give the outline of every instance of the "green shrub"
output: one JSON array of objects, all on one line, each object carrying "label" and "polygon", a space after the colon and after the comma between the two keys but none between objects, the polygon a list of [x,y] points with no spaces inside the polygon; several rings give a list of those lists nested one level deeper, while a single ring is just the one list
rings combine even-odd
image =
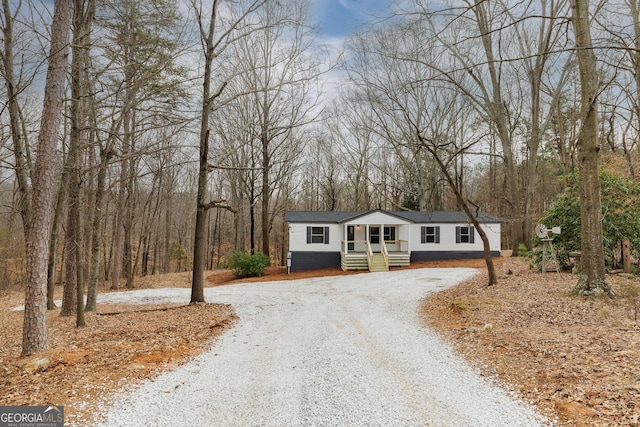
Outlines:
[{"label": "green shrub", "polygon": [[[632,179],[618,177],[607,171],[601,170],[599,176],[601,185],[602,203],[602,221],[605,264],[607,269],[617,268],[619,263],[615,254],[619,251],[620,241],[625,238],[630,239],[633,251],[632,255],[636,258],[640,256],[640,184]],[[566,187],[564,192],[558,195],[551,207],[545,212],[539,222],[549,227],[561,226],[562,231],[560,235],[554,236],[553,242],[558,260],[562,268],[567,268],[571,252],[581,250],[580,208],[578,177],[577,174],[565,177]],[[534,264],[542,258],[541,249],[533,252]],[[536,242],[539,246],[541,241],[537,238]]]},{"label": "green shrub", "polygon": [[524,243],[520,243],[518,247],[517,253],[518,257],[528,257],[530,253],[529,252],[529,251]]},{"label": "green shrub", "polygon": [[226,261],[223,266],[226,268],[231,269],[233,275],[237,278],[254,277],[262,275],[266,267],[270,265],[270,260],[268,256],[260,252],[257,252],[252,255],[244,251],[235,251],[226,256]]}]

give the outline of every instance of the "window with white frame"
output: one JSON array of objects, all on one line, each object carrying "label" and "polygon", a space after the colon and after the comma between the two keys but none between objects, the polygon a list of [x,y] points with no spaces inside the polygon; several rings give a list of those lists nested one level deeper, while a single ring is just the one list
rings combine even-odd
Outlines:
[{"label": "window with white frame", "polygon": [[470,226],[456,226],[456,243],[474,243],[474,227]]},{"label": "window with white frame", "polygon": [[423,244],[434,243],[436,244],[440,243],[440,226],[421,226],[421,243]]}]

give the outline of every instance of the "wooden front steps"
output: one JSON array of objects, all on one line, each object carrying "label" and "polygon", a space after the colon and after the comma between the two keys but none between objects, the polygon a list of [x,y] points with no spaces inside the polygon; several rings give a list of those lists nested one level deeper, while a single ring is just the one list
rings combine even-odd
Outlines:
[{"label": "wooden front steps", "polygon": [[[341,253],[341,267],[343,271],[354,270],[369,270],[369,264],[365,253],[351,253],[347,254]],[[395,267],[410,266],[410,253],[395,253],[393,252],[388,254],[388,263],[387,270],[380,270],[383,271],[387,271],[389,267]],[[382,254],[373,254],[373,255],[382,256]]]},{"label": "wooden front steps", "polygon": [[386,258],[383,254],[375,253],[369,257],[369,261],[368,266],[370,271],[373,272],[385,271],[389,271],[388,262]]}]

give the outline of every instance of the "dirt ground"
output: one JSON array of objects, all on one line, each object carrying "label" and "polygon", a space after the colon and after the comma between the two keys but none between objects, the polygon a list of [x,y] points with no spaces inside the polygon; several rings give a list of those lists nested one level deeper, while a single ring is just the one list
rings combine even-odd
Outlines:
[{"label": "dirt ground", "polygon": [[[567,273],[537,273],[529,270],[525,259],[499,258],[496,262],[499,278],[498,286],[487,287],[484,272],[452,289],[430,296],[423,301],[421,313],[425,323],[436,330],[485,375],[515,391],[560,425],[569,426],[614,425],[637,425],[640,411],[640,360],[639,356],[640,328],[635,317],[640,310],[639,279],[627,279],[613,274],[608,279],[620,297],[614,300],[573,297],[568,295],[578,277]],[[81,425],[88,425],[96,412],[120,392],[146,378],[152,378],[164,370],[173,369],[209,347],[237,319],[231,306],[217,304],[129,306],[125,305],[100,305],[97,313],[87,313],[87,328],[75,328],[75,317],[59,317],[59,308],[48,313],[51,350],[28,358],[20,358],[22,312],[8,310],[23,303],[23,293],[17,290],[3,290],[0,296],[0,405],[65,405],[65,421]],[[283,268],[270,267],[262,278],[235,280],[229,271],[206,272],[208,286],[230,285],[248,281],[288,280],[323,275],[368,274],[364,272],[345,272],[335,269],[287,274]],[[190,277],[187,272],[138,279],[135,288],[190,287]],[[484,267],[484,260],[455,260],[412,264],[411,268],[430,267]],[[43,360],[43,366],[30,366],[27,362]]]}]

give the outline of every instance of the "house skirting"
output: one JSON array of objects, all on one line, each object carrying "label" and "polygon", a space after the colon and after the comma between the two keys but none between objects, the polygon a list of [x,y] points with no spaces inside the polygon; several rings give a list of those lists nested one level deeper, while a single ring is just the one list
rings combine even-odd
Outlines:
[{"label": "house skirting", "polygon": [[[339,252],[305,252],[300,251],[296,252],[291,252],[291,265],[290,272],[321,269],[328,268],[341,268],[341,256]],[[459,259],[484,258],[484,251],[433,251],[429,252],[415,251],[411,251],[410,262],[422,261]],[[500,251],[491,251],[492,257],[498,257],[501,255]]]},{"label": "house skirting", "polygon": [[291,267],[290,271],[299,271],[320,269],[329,268],[339,268],[341,265],[341,258],[339,252],[291,252]]},{"label": "house skirting", "polygon": [[[464,259],[469,259],[484,258],[484,251],[420,251],[411,251],[411,262],[418,261],[441,260]],[[491,251],[491,257],[498,257],[501,255],[500,251]]]}]

